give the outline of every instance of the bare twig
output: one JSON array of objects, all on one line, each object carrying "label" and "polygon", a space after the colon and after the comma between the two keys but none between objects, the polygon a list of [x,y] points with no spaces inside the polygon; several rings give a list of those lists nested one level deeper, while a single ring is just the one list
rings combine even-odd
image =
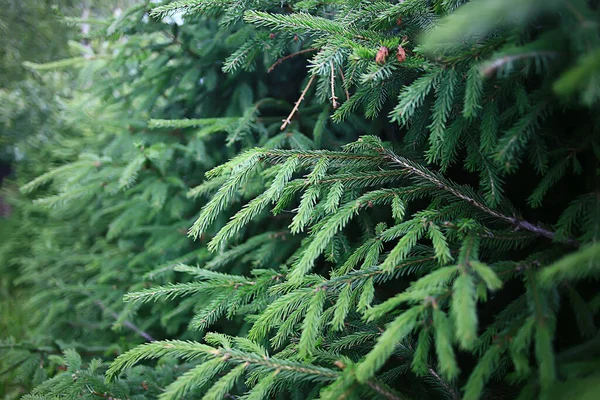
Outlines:
[{"label": "bare twig", "polygon": [[335,72],[333,63],[331,60],[330,64],[331,70],[331,95],[332,105],[335,110],[338,106],[337,98],[335,94]]},{"label": "bare twig", "polygon": [[297,111],[299,106],[304,99],[305,96],[308,90],[316,77],[316,75],[312,75],[309,81],[301,94],[299,98],[296,102],[291,112],[288,116],[283,122],[282,127],[281,125],[281,130],[283,130],[290,124],[291,120],[291,119]]},{"label": "bare twig", "polygon": [[428,370],[431,375],[452,395],[452,399],[455,400],[459,400],[460,398],[459,394],[440,376],[437,373],[434,369],[429,367]]},{"label": "bare twig", "polygon": [[402,400],[406,397],[400,397],[395,393],[386,385],[378,381],[372,380],[365,382],[370,388],[384,397],[389,400]]},{"label": "bare twig", "polygon": [[[428,181],[434,184],[438,187],[467,202],[484,212],[492,216],[509,223],[518,228],[532,232],[540,236],[551,239],[555,238],[556,233],[522,219],[512,216],[506,215],[489,207],[483,203],[463,193],[455,188],[445,180],[441,180],[434,175],[428,173],[416,167],[405,159],[390,151],[382,149],[389,160],[405,169],[410,173]],[[573,239],[567,239],[565,243],[575,246],[579,245],[577,241]]]},{"label": "bare twig", "polygon": [[[389,400],[402,400],[405,398],[398,394],[397,394],[390,388],[385,384],[375,379],[371,379],[364,383],[368,386],[373,390]],[[341,369],[344,370],[347,366],[341,361],[336,361],[335,364],[337,366]],[[351,389],[350,387],[345,393],[350,393]],[[344,396],[337,398],[346,398]]]},{"label": "bare twig", "polygon": [[343,71],[341,67],[338,67],[338,71],[339,71],[345,93],[346,97],[346,100],[349,100],[350,96],[348,91],[346,82],[345,77]]},{"label": "bare twig", "polygon": [[538,56],[547,57],[551,58],[557,56],[557,53],[552,51],[538,51],[536,52],[532,52],[513,55],[507,55],[499,58],[489,63],[484,66],[481,71],[484,76],[489,76],[497,70],[505,65],[505,64],[519,60],[530,58]]},{"label": "bare twig", "polygon": [[[124,326],[125,326],[146,340],[146,341],[151,342],[155,340],[153,337],[139,328],[131,322],[127,320],[123,321]],[[119,315],[115,312],[109,309],[99,300],[94,303],[99,306],[103,311],[107,312],[116,319],[119,320]]]},{"label": "bare twig", "polygon": [[88,388],[90,394],[95,396],[104,398],[108,400],[121,400],[117,398],[116,397],[112,397],[112,395],[107,392],[102,393],[97,391],[95,391],[89,387]]},{"label": "bare twig", "polygon": [[310,49],[306,49],[290,54],[279,59],[272,65],[271,65],[267,71],[269,73],[273,71],[277,66],[286,60],[294,57],[301,54],[318,50],[317,48],[308,48]]}]

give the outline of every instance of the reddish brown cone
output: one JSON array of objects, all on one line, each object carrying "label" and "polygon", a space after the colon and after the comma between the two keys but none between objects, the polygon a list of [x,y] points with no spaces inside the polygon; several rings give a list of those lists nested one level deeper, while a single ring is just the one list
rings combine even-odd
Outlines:
[{"label": "reddish brown cone", "polygon": [[385,64],[387,56],[388,56],[389,52],[388,48],[383,46],[378,50],[375,60],[377,64]]},{"label": "reddish brown cone", "polygon": [[406,60],[406,53],[402,46],[400,45],[399,44],[397,51],[396,57],[397,57],[398,62],[402,63],[403,62]]}]

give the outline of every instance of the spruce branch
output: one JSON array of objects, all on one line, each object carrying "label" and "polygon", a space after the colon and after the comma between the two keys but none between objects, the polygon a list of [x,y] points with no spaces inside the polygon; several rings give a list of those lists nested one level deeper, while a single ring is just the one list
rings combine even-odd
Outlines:
[{"label": "spruce branch", "polygon": [[435,261],[435,256],[425,256],[421,257],[418,257],[406,259],[399,264],[393,267],[391,271],[384,270],[379,266],[372,267],[368,269],[353,271],[343,275],[333,277],[325,282],[316,283],[314,287],[330,289],[336,288],[340,289],[348,285],[352,285],[357,281],[365,281],[371,278],[375,278],[375,281],[385,280],[387,278],[406,273],[406,270],[417,267],[426,263]]},{"label": "spruce branch", "polygon": [[[475,198],[458,189],[459,186],[448,180],[405,158],[400,156],[389,150],[382,147],[379,149],[389,160],[405,169],[411,174],[431,183],[447,192],[479,209],[485,213],[511,224],[517,228],[527,230],[541,236],[554,240],[556,236],[556,232],[544,228],[540,226],[514,216],[510,216],[486,206],[483,202]],[[573,246],[579,246],[578,242],[574,239],[568,238],[564,242]]]},{"label": "spruce branch", "polygon": [[[331,381],[337,379],[342,374],[331,369],[303,363],[290,361],[251,353],[245,353],[235,349],[216,349],[211,355],[216,357],[220,357],[230,362],[241,364],[247,364],[248,366],[282,373],[288,372],[289,373],[303,375],[310,380],[317,381]],[[376,379],[370,379],[365,381],[366,385],[390,400],[402,400],[406,397],[401,397],[394,391],[386,385]]]},{"label": "spruce branch", "polygon": [[179,0],[167,4],[155,6],[150,12],[150,15],[156,17],[164,17],[173,15],[179,12],[187,14],[195,13],[213,15],[222,10],[226,7],[228,2],[224,1],[191,0]]},{"label": "spruce branch", "polygon": [[[593,8],[586,1],[524,0],[295,1],[284,4],[270,0],[174,0],[155,3],[145,1],[114,19],[100,35],[109,35],[99,55],[24,66],[39,71],[87,68],[86,92],[63,90],[69,97],[62,110],[84,101],[81,111],[31,133],[59,132],[58,142],[43,140],[44,152],[24,154],[37,179],[17,171],[26,194],[47,186],[45,198],[24,206],[15,203],[16,216],[26,214],[18,237],[0,248],[10,283],[15,268],[19,289],[34,306],[35,334],[53,334],[63,325],[78,327],[69,336],[86,357],[84,339],[97,341],[99,349],[109,349],[113,334],[88,336],[83,328],[123,325],[128,338],[149,341],[115,359],[108,372],[109,379],[140,363],[114,383],[101,383],[102,360],[86,363],[73,351],[64,354],[66,368],[25,398],[82,397],[113,400],[147,396],[167,400],[195,397],[205,400],[319,396],[326,400],[370,397],[404,400],[403,387],[416,388],[417,396],[467,400],[500,396],[523,388],[521,397],[544,397],[549,390],[572,392],[591,382],[600,338],[565,351],[561,338],[575,327],[581,342],[595,336],[600,299],[591,281],[600,274],[600,194],[597,176],[600,142],[593,137],[599,123],[592,107],[600,100],[599,74],[600,57]],[[256,67],[262,59],[272,61],[269,73],[288,61],[309,60],[309,76],[301,75],[295,105],[263,97],[282,94]],[[147,329],[181,338],[185,327],[204,330],[214,324],[232,334],[206,333],[205,342],[157,341],[130,321],[138,303],[191,295],[177,304],[154,304]],[[30,384],[19,376],[39,359],[59,353],[56,345],[25,351],[0,344],[0,373],[17,379],[18,390]],[[521,186],[533,188],[528,205],[540,207],[540,220],[531,221],[511,205],[527,198],[509,189]],[[18,114],[14,125],[11,98],[0,116],[9,131],[27,119]],[[147,288],[142,273],[148,278],[168,273],[162,286]],[[200,214],[188,233],[200,241],[191,244],[183,235],[197,207]],[[122,290],[129,290],[125,312],[116,305]],[[390,138],[391,144],[371,135],[355,141],[363,130]],[[397,56],[377,57],[377,49],[397,49]],[[180,26],[174,13],[196,14]],[[313,135],[294,128],[308,120]],[[563,319],[562,307],[571,307],[575,318]],[[107,321],[89,323],[89,317],[100,313]],[[56,280],[68,284],[59,291],[52,288]],[[50,215],[40,209],[39,204],[55,207]],[[123,33],[131,39],[111,45]],[[462,185],[463,171],[474,184]],[[340,151],[324,150],[351,142]],[[552,95],[572,97],[557,103]]]},{"label": "spruce branch", "polygon": [[345,152],[339,152],[324,150],[318,150],[307,152],[303,151],[275,149],[260,151],[262,149],[259,149],[257,154],[269,158],[278,163],[285,160],[291,156],[297,157],[303,165],[311,165],[317,162],[323,158],[327,158],[336,162],[335,167],[343,167],[345,162],[359,162],[364,161],[368,165],[378,164],[382,161],[381,156],[368,154],[357,154]]},{"label": "spruce branch", "polygon": [[240,119],[236,117],[224,117],[222,118],[213,118],[191,119],[178,119],[174,120],[162,119],[152,119],[148,121],[148,128],[151,129],[172,128],[181,129],[193,127],[202,127],[207,125],[211,125],[220,124],[225,125],[233,123]]},{"label": "spruce branch", "polygon": [[247,11],[244,15],[244,20],[257,26],[293,33],[304,32],[311,35],[324,37],[333,35],[350,40],[359,40],[363,41],[374,42],[382,36],[373,30],[360,30],[337,21],[317,16],[302,12],[289,14],[276,14],[260,11]]},{"label": "spruce branch", "polygon": [[77,67],[83,67],[87,63],[93,60],[102,59],[107,57],[93,56],[93,58],[81,57],[75,57],[47,63],[40,64],[27,61],[23,63],[23,67],[39,72],[42,71],[48,71],[60,69],[64,68]]}]

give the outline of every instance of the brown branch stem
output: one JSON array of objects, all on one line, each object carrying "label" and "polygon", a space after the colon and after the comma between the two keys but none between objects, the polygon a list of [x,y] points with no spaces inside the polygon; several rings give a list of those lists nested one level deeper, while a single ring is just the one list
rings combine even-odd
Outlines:
[{"label": "brown branch stem", "polygon": [[539,51],[535,52],[532,52],[514,55],[507,55],[499,58],[490,63],[486,66],[482,70],[483,75],[489,76],[497,70],[506,64],[515,61],[538,56],[554,57],[557,56],[557,53],[552,51]]},{"label": "brown branch stem", "polygon": [[[146,340],[146,341],[151,342],[155,340],[152,336],[147,333],[139,328],[131,322],[127,320],[123,321],[124,326],[125,326]],[[109,309],[99,300],[94,303],[104,311],[107,312],[117,320],[119,319],[119,315],[115,312]]]},{"label": "brown branch stem", "polygon": [[398,396],[394,393],[392,392],[386,387],[380,383],[372,380],[370,380],[365,383],[370,387],[370,388],[384,397],[389,400],[402,400],[402,398]]},{"label": "brown branch stem", "polygon": [[[517,228],[526,230],[534,233],[540,236],[553,240],[557,236],[555,232],[549,230],[514,216],[506,215],[489,207],[483,203],[455,189],[449,182],[440,180],[436,176],[429,174],[422,170],[416,167],[406,160],[390,151],[381,149],[389,160],[407,170],[410,174],[415,175],[434,184],[438,187],[450,193],[456,197],[461,199],[489,215],[509,223]],[[567,239],[565,242],[570,245],[577,246],[579,245],[577,241],[573,239]]]},{"label": "brown branch stem", "polygon": [[339,72],[342,80],[342,84],[345,92],[346,98],[346,100],[349,100],[350,96],[347,86],[345,78],[345,76],[341,67],[338,67]]},{"label": "brown branch stem", "polygon": [[284,120],[282,125],[280,129],[283,130],[291,123],[291,119],[297,111],[302,101],[303,101],[308,90],[314,81],[316,77],[316,75],[312,75],[309,81],[304,89],[301,94],[299,98],[296,102],[293,109],[292,110],[286,119]]},{"label": "brown branch stem", "polygon": [[338,105],[337,98],[335,94],[335,72],[333,62],[330,62],[331,72],[331,98],[333,109],[337,109]]},{"label": "brown branch stem", "polygon": [[459,394],[436,372],[433,368],[429,367],[428,370],[431,376],[432,375],[450,394],[451,392],[452,398],[454,400],[459,400],[460,398]]},{"label": "brown branch stem", "polygon": [[308,48],[310,49],[306,49],[290,54],[279,59],[273,64],[268,68],[267,72],[269,73],[273,71],[276,67],[285,61],[298,55],[318,50],[317,48]]}]

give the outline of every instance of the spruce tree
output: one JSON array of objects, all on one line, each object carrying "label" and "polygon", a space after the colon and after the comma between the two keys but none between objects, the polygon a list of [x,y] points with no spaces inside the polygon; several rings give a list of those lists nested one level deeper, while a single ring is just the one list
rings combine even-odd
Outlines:
[{"label": "spruce tree", "polygon": [[[599,62],[598,3],[586,0],[360,1],[180,0],[160,4],[139,3],[98,33],[98,54],[47,65],[30,65],[37,70],[80,64],[89,92],[68,104],[85,106],[86,113],[66,112],[63,123],[74,131],[52,149],[59,165],[21,187],[23,193],[47,192],[32,205],[22,204],[23,235],[36,231],[30,250],[17,260],[22,282],[37,292],[32,308],[40,312],[40,301],[54,305],[44,325],[53,339],[64,337],[64,325],[75,315],[86,321],[103,312],[131,330],[116,359],[83,363],[84,355],[68,350],[62,360],[68,368],[34,390],[31,399],[47,396],[182,398],[382,398],[393,399],[592,398],[597,392],[599,298],[596,279],[600,260],[599,144],[598,130]],[[73,332],[73,341],[114,346],[112,335],[88,338],[87,332]],[[46,231],[35,230],[29,206],[42,215]],[[156,367],[133,367],[145,360],[161,360]],[[152,376],[153,389],[147,391],[140,376]],[[150,342],[128,350],[139,338]]]}]

